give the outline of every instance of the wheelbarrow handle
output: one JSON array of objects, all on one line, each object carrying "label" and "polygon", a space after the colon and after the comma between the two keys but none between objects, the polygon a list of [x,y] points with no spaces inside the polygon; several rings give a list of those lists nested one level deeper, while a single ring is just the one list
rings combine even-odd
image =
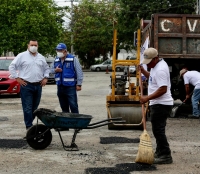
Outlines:
[{"label": "wheelbarrow handle", "polygon": [[93,126],[89,125],[85,128],[83,129],[91,129],[103,126],[110,124],[116,123],[114,124],[118,123],[123,124],[121,123],[126,123],[126,120],[122,120],[120,121],[116,121],[108,122],[100,124],[95,124],[97,125],[92,124],[92,125]]},{"label": "wheelbarrow handle", "polygon": [[97,122],[90,124],[87,126],[91,126],[101,123],[108,121],[110,121],[117,120],[115,121],[120,120],[122,120],[122,117],[117,117],[115,118],[111,118],[107,119]]}]

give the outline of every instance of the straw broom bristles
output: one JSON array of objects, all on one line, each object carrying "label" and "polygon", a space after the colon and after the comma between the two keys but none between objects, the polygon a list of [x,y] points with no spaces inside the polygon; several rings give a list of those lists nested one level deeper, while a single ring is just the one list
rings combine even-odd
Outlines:
[{"label": "straw broom bristles", "polygon": [[146,130],[144,130],[140,137],[140,142],[138,152],[136,157],[135,162],[142,163],[153,164],[154,160],[154,154],[151,142],[151,139],[149,135]]}]

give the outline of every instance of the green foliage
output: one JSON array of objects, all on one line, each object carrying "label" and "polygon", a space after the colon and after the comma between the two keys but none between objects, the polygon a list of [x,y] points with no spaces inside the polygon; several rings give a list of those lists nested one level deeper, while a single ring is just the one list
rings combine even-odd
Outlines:
[{"label": "green foliage", "polygon": [[83,0],[81,3],[73,8],[73,15],[74,13],[73,20],[74,47],[76,51],[76,52],[82,60],[88,66],[94,63],[94,59],[95,57],[99,57],[100,53],[105,59],[109,50],[112,50],[113,28],[113,22],[115,18],[115,14],[116,4],[114,3],[108,3],[108,2],[104,0],[98,3],[94,0]]},{"label": "green foliage", "polygon": [[116,2],[120,4],[120,10],[117,11],[118,23],[118,39],[121,44],[121,48],[123,48],[127,50],[131,50],[133,48],[133,44],[134,32],[135,31],[140,27],[140,21],[142,18],[148,20],[146,19],[151,20],[151,15],[155,13],[161,13],[182,14],[192,14],[195,12],[195,8],[196,0],[183,0],[181,1],[173,0],[124,0],[116,0]]},{"label": "green foliage", "polygon": [[[104,0],[100,2],[93,0],[84,0],[73,8],[73,23],[71,23],[72,30],[68,31],[64,38],[66,43],[71,44],[74,44],[74,48],[79,57],[84,64],[88,65],[95,64],[94,58],[99,56],[100,54],[104,56],[104,60],[109,50],[112,55],[113,29],[113,25],[114,21],[118,21],[116,26],[118,31],[117,51],[120,49],[124,49],[128,51],[134,49],[133,45],[134,33],[140,26],[140,22],[141,18],[150,20],[152,14],[157,13],[162,13],[191,14],[195,12],[195,6],[196,0],[183,0],[181,1],[167,0],[115,0],[115,2],[111,3]],[[74,37],[74,42],[70,43],[70,37],[72,33]]]},{"label": "green foliage", "polygon": [[1,0],[0,5],[0,25],[1,23],[0,32],[0,55],[2,52],[13,51],[15,55],[27,49],[27,44],[30,39],[34,39],[38,40],[39,46],[39,52],[43,54],[49,54],[55,52],[54,48],[59,41],[63,31],[62,26],[62,22],[61,18],[63,15],[60,11],[56,6],[53,0]]}]

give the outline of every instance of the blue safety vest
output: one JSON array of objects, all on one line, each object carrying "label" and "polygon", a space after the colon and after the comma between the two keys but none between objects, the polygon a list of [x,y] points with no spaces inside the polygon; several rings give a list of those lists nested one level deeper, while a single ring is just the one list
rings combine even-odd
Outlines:
[{"label": "blue safety vest", "polygon": [[56,57],[54,63],[54,67],[55,69],[58,65],[62,70],[62,72],[57,72],[55,75],[55,80],[57,85],[61,85],[61,84],[65,86],[75,86],[77,82],[77,78],[74,66],[74,56],[70,54],[67,54],[67,55],[63,63],[62,63],[60,58]]}]

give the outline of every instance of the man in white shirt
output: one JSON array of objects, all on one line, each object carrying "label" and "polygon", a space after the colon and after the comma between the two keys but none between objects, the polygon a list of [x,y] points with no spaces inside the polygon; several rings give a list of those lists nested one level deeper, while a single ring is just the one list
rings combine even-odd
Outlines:
[{"label": "man in white shirt", "polygon": [[166,122],[171,113],[173,105],[173,98],[172,98],[170,89],[171,87],[170,76],[169,69],[167,64],[163,59],[159,58],[157,50],[153,48],[149,48],[144,51],[144,59],[142,63],[147,65],[148,69],[150,69],[150,72],[146,71],[142,66],[139,66],[141,73],[143,73],[148,80],[148,96],[141,96],[140,101],[142,103],[150,102],[149,103],[150,113],[152,128],[153,133],[156,140],[157,145],[156,150],[154,157],[155,157],[154,164],[169,164],[173,162],[171,154],[171,151],[165,133]]},{"label": "man in white shirt", "polygon": [[26,128],[27,129],[28,129],[34,124],[32,123],[34,119],[33,112],[37,109],[40,102],[42,91],[42,87],[45,86],[48,80],[50,70],[49,66],[46,62],[46,59],[37,51],[38,49],[38,42],[35,40],[30,40],[28,44],[28,47],[27,51],[18,54],[15,58],[11,63],[9,67],[9,70],[12,78],[15,78],[20,85],[20,93],[22,104],[23,111],[24,115],[24,120]]},{"label": "man in white shirt", "polygon": [[180,77],[184,79],[185,88],[186,92],[186,98],[183,102],[190,98],[191,91],[189,86],[190,84],[194,86],[194,88],[192,96],[192,101],[193,113],[192,115],[188,115],[188,118],[199,119],[200,115],[199,100],[200,102],[200,73],[197,71],[189,71],[186,69],[182,69],[180,72]]}]

